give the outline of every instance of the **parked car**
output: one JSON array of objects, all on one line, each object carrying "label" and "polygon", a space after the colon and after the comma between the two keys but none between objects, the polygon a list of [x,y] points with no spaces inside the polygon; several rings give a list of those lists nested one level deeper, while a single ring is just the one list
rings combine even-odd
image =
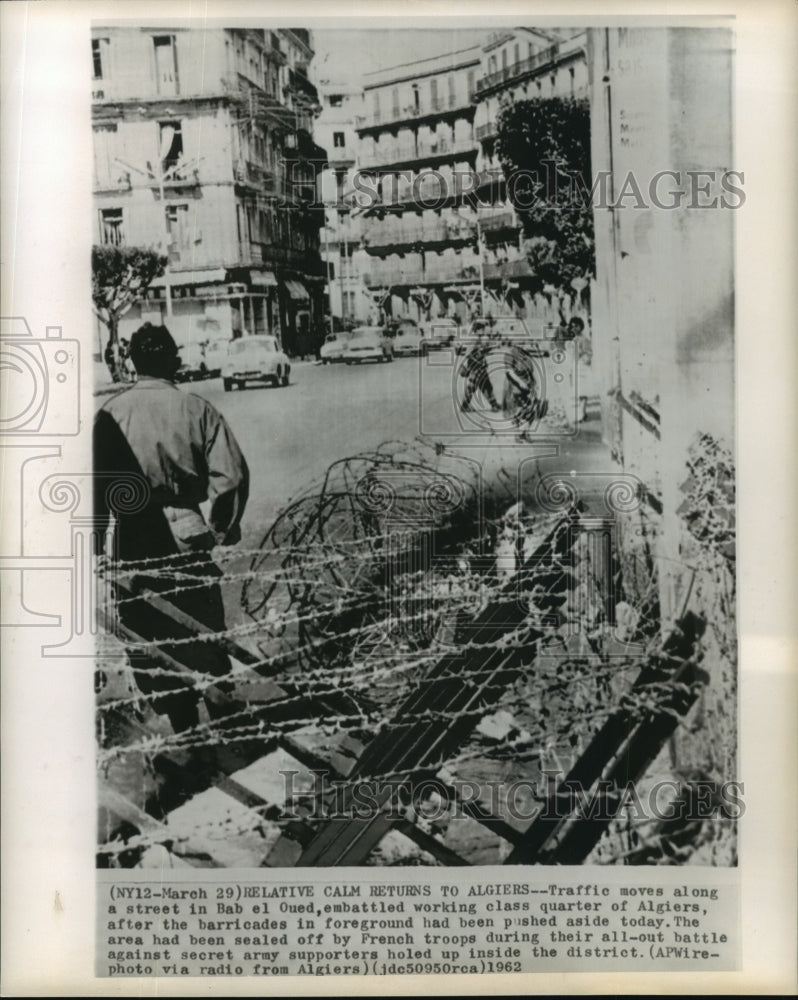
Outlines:
[{"label": "parked car", "polygon": [[440,317],[422,325],[422,334],[423,338],[422,351],[441,349],[452,346],[458,337],[460,327],[455,319],[448,317]]},{"label": "parked car", "polygon": [[354,330],[344,352],[344,361],[349,365],[370,360],[381,362],[389,362],[393,360],[393,345],[391,339],[386,336],[382,327],[359,327]]},{"label": "parked car", "polygon": [[208,378],[208,369],[203,348],[199,343],[193,342],[179,348],[180,366],[175,376],[175,380],[179,382],[186,382]]},{"label": "parked car", "polygon": [[205,361],[207,368],[209,378],[218,378],[221,374],[224,363],[227,357],[228,351],[231,341],[228,339],[219,339],[208,342],[205,347]]},{"label": "parked car", "polygon": [[222,368],[224,390],[229,391],[234,387],[243,388],[247,382],[256,381],[285,386],[289,385],[290,367],[289,360],[274,337],[266,335],[254,335],[241,338],[231,342],[227,357]]},{"label": "parked car", "polygon": [[410,332],[419,333],[419,328],[417,322],[413,319],[409,317],[394,319],[389,320],[385,327],[385,335],[393,339],[404,333]]},{"label": "parked car", "polygon": [[323,364],[326,364],[343,361],[344,357],[344,353],[350,337],[350,333],[342,332],[330,334],[326,337],[325,342],[320,349],[320,356]]},{"label": "parked car", "polygon": [[415,324],[403,327],[396,335],[393,340],[393,352],[395,356],[415,356],[420,354],[422,349],[422,333]]}]

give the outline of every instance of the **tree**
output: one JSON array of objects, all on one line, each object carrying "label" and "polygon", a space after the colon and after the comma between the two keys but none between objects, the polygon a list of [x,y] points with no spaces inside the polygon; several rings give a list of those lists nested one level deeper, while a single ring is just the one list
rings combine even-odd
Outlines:
[{"label": "tree", "polygon": [[92,249],[92,298],[96,315],[107,328],[109,336],[108,345],[114,353],[115,363],[118,368],[118,328],[120,319],[136,302],[141,300],[152,281],[164,273],[168,259],[155,250],[144,247],[121,247],[110,245],[95,245]]},{"label": "tree", "polygon": [[526,253],[536,280],[535,291],[554,290],[560,302],[560,309],[565,298],[573,299],[595,273],[595,247],[592,207],[588,193],[591,188],[590,116],[588,100],[569,98],[535,98],[504,105],[498,116],[496,150],[505,175],[508,197],[522,222]]}]

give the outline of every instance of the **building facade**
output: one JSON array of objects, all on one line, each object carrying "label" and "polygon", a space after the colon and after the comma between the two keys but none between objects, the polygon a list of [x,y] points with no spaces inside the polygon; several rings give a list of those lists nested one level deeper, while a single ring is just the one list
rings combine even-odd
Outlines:
[{"label": "building facade", "polygon": [[493,34],[482,48],[480,74],[476,82],[475,137],[479,145],[477,199],[482,249],[484,281],[487,291],[486,312],[522,316],[530,326],[548,326],[558,320],[557,308],[543,296],[534,294],[533,274],[525,251],[521,224],[508,196],[504,174],[496,152],[497,120],[501,109],[517,101],[539,98],[565,97],[588,98],[588,75],[585,32],[513,28]]},{"label": "building facade", "polygon": [[95,243],[154,247],[168,257],[167,273],[149,288],[145,299],[123,316],[119,334],[126,338],[142,321],[166,322],[180,345],[268,332],[278,337],[287,352],[294,355],[314,351],[323,335],[323,274],[318,235],[323,221],[315,196],[315,183],[324,155],[312,138],[313,121],[320,108],[308,71],[313,55],[311,34],[301,30],[140,28],[96,27],[92,32],[94,173]]},{"label": "building facade", "polygon": [[366,322],[371,315],[371,302],[354,259],[361,242],[361,228],[358,215],[352,215],[352,195],[357,167],[357,146],[356,119],[362,115],[363,93],[359,85],[321,78],[318,85],[322,111],[316,123],[316,136],[319,144],[327,150],[327,165],[322,175],[321,193],[325,209],[325,226],[321,234],[321,250],[327,273],[329,318],[343,324]]},{"label": "building facade", "polygon": [[486,35],[481,45],[383,70],[365,77],[356,161],[357,183],[347,189],[359,199],[360,224],[349,226],[349,239],[362,239],[362,251],[353,255],[349,273],[356,273],[371,299],[373,315],[408,315],[421,320],[449,314],[465,321],[478,314],[513,314],[544,325],[557,321],[557,309],[547,299],[532,294],[533,283],[520,224],[507,195],[503,171],[496,154],[496,121],[502,105],[527,98],[561,96],[588,97],[588,79],[584,32],[517,28]]},{"label": "building facade", "polygon": [[[707,687],[696,710],[678,732],[672,752],[683,770],[721,781],[735,778],[736,745],[735,483],[734,210],[744,202],[739,173],[723,179],[733,159],[733,34],[726,27],[686,29],[633,27],[589,31],[593,172],[609,176],[608,207],[594,208],[597,278],[592,295],[594,363],[599,384],[604,438],[616,467],[639,480],[636,510],[618,520],[620,553],[626,577],[642,581],[626,598],[638,608],[650,604],[653,592],[663,635],[669,635],[688,611],[709,623],[702,643]],[[635,176],[646,203],[618,197],[628,176]],[[660,184],[649,186],[667,168]]]},{"label": "building facade", "polygon": [[371,74],[364,78],[364,116],[358,126],[358,159],[363,248],[359,265],[376,313],[425,319],[443,315],[468,316],[470,304],[480,295],[480,268],[476,213],[467,198],[468,177],[474,174],[478,149],[474,133],[475,91],[480,65],[479,45]]}]

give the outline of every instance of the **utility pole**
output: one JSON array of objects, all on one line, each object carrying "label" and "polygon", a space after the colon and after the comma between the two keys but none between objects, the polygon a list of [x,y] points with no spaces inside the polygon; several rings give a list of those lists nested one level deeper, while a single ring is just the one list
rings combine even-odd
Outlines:
[{"label": "utility pole", "polygon": [[165,185],[178,171],[195,169],[204,157],[197,157],[187,162],[179,161],[165,170],[161,159],[159,157],[157,173],[147,160],[144,170],[116,157],[116,162],[141,175],[157,182],[162,216],[164,246],[167,258],[167,263],[163,274],[165,292],[166,314],[167,318],[172,318],[172,300],[168,254],[169,238],[169,229],[165,198]]}]

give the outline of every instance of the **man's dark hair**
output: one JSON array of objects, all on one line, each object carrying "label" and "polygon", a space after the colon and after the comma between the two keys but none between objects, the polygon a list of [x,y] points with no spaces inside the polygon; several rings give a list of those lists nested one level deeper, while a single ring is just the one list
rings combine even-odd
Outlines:
[{"label": "man's dark hair", "polygon": [[179,365],[178,350],[174,340],[165,325],[157,326],[147,322],[132,334],[129,349],[129,356],[139,376],[151,376],[169,379],[173,377]]},{"label": "man's dark hair", "polygon": [[576,325],[579,331],[583,331],[585,327],[585,323],[583,319],[577,316],[570,319],[568,326],[571,327]]}]

